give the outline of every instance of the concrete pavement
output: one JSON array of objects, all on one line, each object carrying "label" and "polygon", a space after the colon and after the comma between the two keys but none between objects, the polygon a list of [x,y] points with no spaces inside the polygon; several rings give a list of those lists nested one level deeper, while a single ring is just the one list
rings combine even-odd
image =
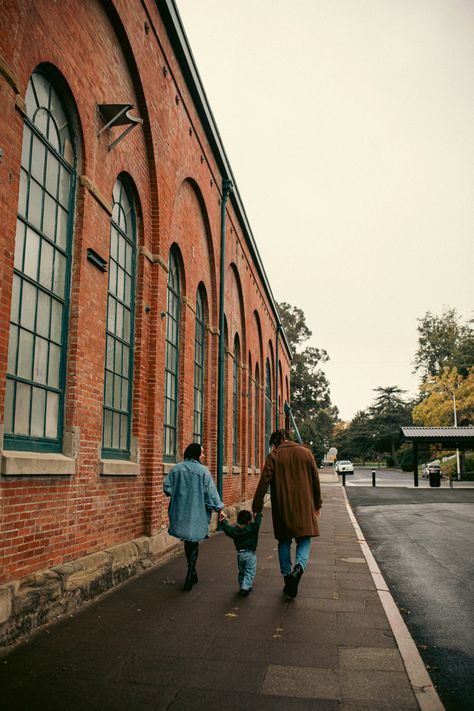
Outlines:
[{"label": "concrete pavement", "polygon": [[255,709],[363,711],[374,708],[401,711],[415,709],[442,709],[425,671],[399,652],[400,632],[387,604],[381,605],[385,587],[361,547],[362,536],[352,523],[342,488],[326,484],[326,475],[322,472],[323,504],[320,539],[314,539],[310,564],[301,581],[298,599],[288,602],[283,596],[276,547],[271,525],[271,511],[266,507],[258,550],[258,570],[253,592],[245,599],[237,595],[235,551],[231,540],[220,533],[202,544],[198,564],[199,582],[190,593],[181,592],[185,566],[182,554],[154,568],[83,608],[79,614],[37,631],[30,640],[0,655],[1,708],[6,711],[29,710],[68,711],[96,709],[126,710]]}]

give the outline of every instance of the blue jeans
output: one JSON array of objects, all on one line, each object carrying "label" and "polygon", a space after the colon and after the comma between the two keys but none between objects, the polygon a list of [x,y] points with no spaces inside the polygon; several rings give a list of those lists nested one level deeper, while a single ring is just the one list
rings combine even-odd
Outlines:
[{"label": "blue jeans", "polygon": [[[278,541],[278,552],[281,574],[284,576],[290,574],[292,570],[291,553],[292,539]],[[296,559],[295,564],[300,564],[304,571],[309,560],[311,543],[311,537],[295,538],[296,544]]]},{"label": "blue jeans", "polygon": [[256,568],[257,560],[255,551],[249,550],[241,550],[237,552],[238,571],[239,570],[238,576],[239,588],[246,590],[251,590],[256,573]]}]

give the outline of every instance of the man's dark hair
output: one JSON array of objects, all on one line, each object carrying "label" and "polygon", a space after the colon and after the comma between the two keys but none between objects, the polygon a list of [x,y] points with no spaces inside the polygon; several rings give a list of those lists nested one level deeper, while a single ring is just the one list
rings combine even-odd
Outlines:
[{"label": "man's dark hair", "polygon": [[237,518],[237,522],[242,525],[246,525],[247,524],[251,521],[252,517],[251,511],[245,510],[244,509],[239,511]]},{"label": "man's dark hair", "polygon": [[292,439],[290,433],[285,429],[280,429],[275,431],[271,434],[269,442],[270,446],[279,446],[283,441]]},{"label": "man's dark hair", "polygon": [[198,461],[200,457],[202,452],[202,448],[201,444],[193,442],[186,447],[184,454],[184,460],[191,459]]}]

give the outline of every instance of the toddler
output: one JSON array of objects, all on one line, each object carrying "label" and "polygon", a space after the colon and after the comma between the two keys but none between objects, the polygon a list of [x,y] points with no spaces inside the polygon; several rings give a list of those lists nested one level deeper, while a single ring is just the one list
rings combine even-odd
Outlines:
[{"label": "toddler", "polygon": [[251,591],[256,572],[256,566],[257,562],[256,553],[259,531],[262,519],[262,513],[257,513],[252,523],[252,513],[247,510],[242,510],[238,512],[237,520],[237,524],[232,526],[228,523],[226,514],[221,511],[219,516],[222,528],[225,534],[234,540],[237,553],[239,592],[240,596],[247,596]]}]

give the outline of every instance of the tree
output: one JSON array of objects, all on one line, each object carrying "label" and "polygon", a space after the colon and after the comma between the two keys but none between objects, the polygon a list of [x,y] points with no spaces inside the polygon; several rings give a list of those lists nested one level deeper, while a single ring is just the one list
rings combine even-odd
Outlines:
[{"label": "tree", "polygon": [[465,377],[470,368],[474,365],[474,332],[470,326],[461,324],[459,316],[455,308],[445,308],[441,316],[435,315],[428,311],[423,318],[418,319],[418,346],[414,361],[414,372],[420,372],[424,381],[432,377],[439,376],[445,367],[457,367],[461,373]]},{"label": "tree", "polygon": [[411,423],[411,417],[412,403],[409,403],[402,398],[402,394],[406,392],[397,386],[389,386],[385,387],[378,387],[373,390],[378,394],[373,404],[369,409],[374,437],[377,451],[390,451],[393,460],[396,464],[396,451],[399,437],[400,427]]},{"label": "tree", "polygon": [[331,411],[331,404],[329,383],[325,374],[320,367],[320,364],[325,362],[330,358],[325,350],[314,347],[301,348],[302,344],[310,338],[312,334],[306,323],[304,314],[302,310],[283,301],[279,306],[281,319],[293,356],[291,371],[292,401],[292,410],[296,421],[300,423],[313,421],[321,410]]},{"label": "tree", "polygon": [[454,402],[456,407],[457,425],[474,425],[474,367],[470,368],[465,379],[456,368],[445,367],[439,376],[427,379],[421,386],[421,391],[423,398],[413,409],[413,422],[425,426],[454,426]]}]

